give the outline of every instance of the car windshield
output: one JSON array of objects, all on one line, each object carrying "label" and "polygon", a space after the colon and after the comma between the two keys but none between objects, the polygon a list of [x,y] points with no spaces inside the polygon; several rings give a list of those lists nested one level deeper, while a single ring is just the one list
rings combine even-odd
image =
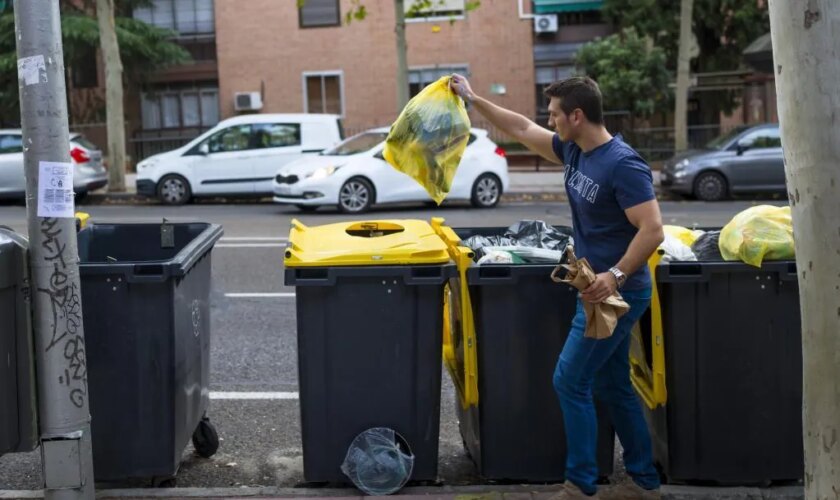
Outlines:
[{"label": "car windshield", "polygon": [[722,149],[737,136],[744,132],[748,127],[746,126],[739,126],[734,128],[727,133],[719,136],[706,144],[706,149]]},{"label": "car windshield", "polygon": [[348,156],[368,151],[385,140],[388,134],[385,132],[367,132],[351,137],[334,148],[326,150],[321,155],[330,156]]}]

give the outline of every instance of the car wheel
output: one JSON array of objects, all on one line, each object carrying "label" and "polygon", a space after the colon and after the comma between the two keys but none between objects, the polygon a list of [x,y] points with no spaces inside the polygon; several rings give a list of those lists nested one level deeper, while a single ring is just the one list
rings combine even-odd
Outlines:
[{"label": "car wheel", "polygon": [[187,203],[191,197],[191,191],[188,180],[178,175],[166,175],[158,184],[157,195],[161,203],[168,205],[181,205]]},{"label": "car wheel", "polygon": [[728,188],[726,179],[720,174],[715,172],[704,172],[697,177],[694,186],[694,194],[697,199],[704,201],[719,201],[727,197]]},{"label": "car wheel", "polygon": [[305,205],[299,204],[294,206],[302,212],[309,213],[315,212],[319,207],[316,205]]},{"label": "car wheel", "polygon": [[344,183],[339,192],[339,200],[338,207],[342,212],[349,213],[359,213],[366,212],[373,205],[374,197],[374,190],[370,182],[362,178],[353,178]]},{"label": "car wheel", "polygon": [[494,174],[482,174],[475,182],[472,189],[471,201],[473,206],[479,208],[491,208],[496,206],[500,200],[502,189],[501,181]]}]

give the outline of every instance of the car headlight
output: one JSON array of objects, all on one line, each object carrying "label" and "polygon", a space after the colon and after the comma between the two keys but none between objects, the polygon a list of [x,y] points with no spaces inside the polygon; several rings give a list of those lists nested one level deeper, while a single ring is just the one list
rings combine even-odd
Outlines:
[{"label": "car headlight", "polygon": [[341,167],[339,166],[331,166],[327,167],[323,167],[316,170],[309,174],[308,178],[315,180],[323,179],[332,175]]},{"label": "car headlight", "polygon": [[690,162],[688,159],[684,159],[674,165],[674,171],[678,171],[683,170],[689,166]]},{"label": "car headlight", "polygon": [[149,159],[147,160],[141,161],[137,166],[137,170],[142,170],[153,166],[158,163],[159,160],[155,159]]}]

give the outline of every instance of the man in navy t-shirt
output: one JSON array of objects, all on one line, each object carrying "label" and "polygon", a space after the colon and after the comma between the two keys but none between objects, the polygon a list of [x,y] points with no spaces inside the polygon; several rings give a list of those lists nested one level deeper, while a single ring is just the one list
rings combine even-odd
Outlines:
[{"label": "man in navy t-shirt", "polygon": [[[563,412],[567,441],[566,483],[555,498],[559,500],[597,497],[598,470],[596,460],[597,422],[591,394],[608,405],[611,417],[623,447],[626,470],[634,481],[601,491],[599,498],[659,499],[659,476],[653,465],[650,437],[639,402],[630,381],[629,356],[630,330],[650,305],[652,285],[646,262],[664,238],[660,212],[655,196],[650,168],[635,150],[606,130],[603,122],[602,97],[598,85],[588,77],[575,77],[552,84],[544,92],[550,99],[548,124],[555,132],[547,130],[521,115],[493,104],[475,94],[464,76],[453,75],[450,87],[494,125],[548,160],[565,165],[565,187],[572,213],[576,256],[588,260],[597,274],[596,282],[581,293],[570,333],[560,355],[554,375],[554,384]],[[619,320],[612,337],[596,340],[584,336],[586,322],[582,301],[598,303],[603,301],[617,290],[632,309]]]}]

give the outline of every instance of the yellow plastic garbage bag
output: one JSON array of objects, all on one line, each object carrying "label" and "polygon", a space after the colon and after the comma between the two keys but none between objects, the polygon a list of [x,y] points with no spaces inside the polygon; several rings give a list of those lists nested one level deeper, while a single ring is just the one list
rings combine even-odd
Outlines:
[{"label": "yellow plastic garbage bag", "polygon": [[748,209],[735,216],[721,231],[719,245],[724,260],[731,261],[740,260],[756,267],[760,267],[763,260],[776,260],[793,259],[795,255],[792,221],[790,207],[778,207],[766,205],[760,205]]},{"label": "yellow plastic garbage bag", "polygon": [[683,227],[671,225],[664,225],[663,230],[665,234],[673,237],[679,240],[687,246],[689,247],[705,232],[700,230],[693,230]]},{"label": "yellow plastic garbage bag", "polygon": [[433,200],[440,204],[449,193],[454,176],[469,139],[470,121],[463,102],[449,87],[450,76],[446,76],[427,86],[416,96],[410,100],[390,130],[383,153],[384,159],[397,170],[410,176],[423,186]]}]

